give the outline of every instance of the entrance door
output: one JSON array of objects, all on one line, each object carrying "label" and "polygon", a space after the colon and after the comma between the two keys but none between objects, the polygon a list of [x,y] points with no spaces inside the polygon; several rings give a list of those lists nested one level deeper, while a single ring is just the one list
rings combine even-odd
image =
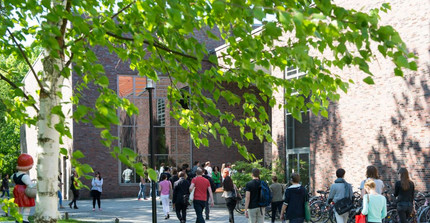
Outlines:
[{"label": "entrance door", "polygon": [[293,173],[297,173],[300,175],[301,181],[301,185],[305,186],[309,184],[310,172],[309,166],[310,162],[309,163],[310,158],[309,153],[309,147],[305,148],[293,149],[289,151],[287,151],[287,175],[288,183],[291,179],[291,174]]}]

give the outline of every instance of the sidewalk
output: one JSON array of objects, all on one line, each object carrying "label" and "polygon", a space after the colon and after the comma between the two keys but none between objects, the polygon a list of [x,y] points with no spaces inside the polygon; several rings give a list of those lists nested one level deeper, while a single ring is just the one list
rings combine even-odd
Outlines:
[{"label": "sidewalk", "polygon": [[[64,199],[63,204],[67,209],[60,209],[61,216],[64,217],[66,212],[68,212],[69,218],[72,219],[89,222],[114,222],[117,217],[120,223],[152,223],[152,213],[151,200],[143,200],[139,201],[135,198],[121,198],[119,199],[102,199],[101,202],[102,212],[97,209],[93,213],[92,208],[92,200],[78,200],[77,204],[80,209],[70,209],[68,205],[68,201]],[[226,206],[219,206],[211,209],[210,216],[210,220],[205,221],[209,223],[228,223],[228,212]],[[171,211],[170,215],[170,219],[164,221],[164,217],[160,200],[157,199],[157,222],[164,223],[175,223],[179,222],[175,213]],[[187,222],[193,223],[196,221],[196,217],[193,207],[187,210]],[[246,223],[247,221],[244,215],[241,215],[235,212],[235,223]],[[265,219],[265,223],[269,223],[270,219]]]}]

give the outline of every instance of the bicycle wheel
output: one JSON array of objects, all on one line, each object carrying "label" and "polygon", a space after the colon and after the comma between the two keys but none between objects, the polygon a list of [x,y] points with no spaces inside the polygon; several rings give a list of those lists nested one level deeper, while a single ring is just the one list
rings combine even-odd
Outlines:
[{"label": "bicycle wheel", "polygon": [[328,218],[328,214],[326,210],[328,205],[321,201],[316,201],[310,205],[311,218],[311,222],[314,223],[323,221],[324,223],[327,218]]},{"label": "bicycle wheel", "polygon": [[418,217],[418,221],[416,222],[421,223],[426,223],[430,222],[430,206],[428,207],[424,208],[426,209],[421,210]]},{"label": "bicycle wheel", "polygon": [[398,216],[397,210],[396,209],[392,209],[388,211],[387,214],[386,218],[383,221],[383,223],[395,223],[400,222],[400,220]]},{"label": "bicycle wheel", "polygon": [[235,209],[237,213],[238,212],[240,214],[244,214],[245,206],[245,199],[241,199],[243,200],[237,201]]}]

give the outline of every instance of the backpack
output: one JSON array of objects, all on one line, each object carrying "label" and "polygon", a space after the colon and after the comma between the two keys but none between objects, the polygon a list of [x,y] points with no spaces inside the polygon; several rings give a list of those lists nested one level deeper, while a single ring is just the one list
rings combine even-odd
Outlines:
[{"label": "backpack", "polygon": [[269,187],[265,181],[261,180],[260,179],[260,184],[259,188],[260,194],[259,193],[258,205],[261,207],[265,207],[269,206],[272,200],[272,195]]}]

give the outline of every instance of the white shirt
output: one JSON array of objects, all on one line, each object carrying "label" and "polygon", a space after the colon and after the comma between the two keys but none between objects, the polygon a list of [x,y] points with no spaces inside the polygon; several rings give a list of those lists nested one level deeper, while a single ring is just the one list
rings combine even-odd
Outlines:
[{"label": "white shirt", "polygon": [[212,168],[209,166],[205,167],[206,171],[207,170],[209,178],[210,177],[212,177]]},{"label": "white shirt", "polygon": [[92,186],[91,190],[96,190],[100,192],[102,192],[103,178],[99,180],[97,178],[93,178],[92,182]]},{"label": "white shirt", "polygon": [[127,169],[123,171],[123,176],[125,181],[130,181],[132,173],[132,170],[128,168]]}]

